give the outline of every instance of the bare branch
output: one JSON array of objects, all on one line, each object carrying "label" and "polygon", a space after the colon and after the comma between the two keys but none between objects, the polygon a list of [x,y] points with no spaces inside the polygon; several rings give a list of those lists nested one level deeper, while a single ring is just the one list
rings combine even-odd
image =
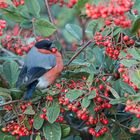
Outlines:
[{"label": "bare branch", "polygon": [[69,61],[66,66],[70,65],[71,63],[81,52],[93,42],[92,40],[89,40],[78,52],[74,55],[73,56]]}]

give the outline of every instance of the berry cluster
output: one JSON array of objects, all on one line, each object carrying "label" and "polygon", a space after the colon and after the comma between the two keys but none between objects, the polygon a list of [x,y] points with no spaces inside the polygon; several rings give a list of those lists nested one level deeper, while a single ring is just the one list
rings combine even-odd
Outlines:
[{"label": "berry cluster", "polygon": [[68,8],[73,8],[73,6],[79,1],[77,0],[69,0],[69,2],[66,2],[63,0],[58,1],[60,0],[49,0],[49,4],[52,5],[58,3],[59,3],[59,4],[61,7],[66,6]]},{"label": "berry cluster", "polygon": [[102,18],[106,19],[105,22],[106,25],[108,26],[112,24],[116,24],[114,25],[119,26],[123,28],[129,28],[131,25],[131,20],[127,19],[126,13],[130,10],[131,10],[132,7],[134,3],[130,0],[122,0],[124,1],[116,0],[111,0],[108,2],[104,2],[104,4],[102,3],[97,6],[95,5],[90,5],[88,2],[86,5],[86,12],[87,16],[93,19],[97,19]]},{"label": "berry cluster", "polygon": [[0,2],[0,8],[7,8],[8,6],[8,4],[4,2]]},{"label": "berry cluster", "polygon": [[94,37],[94,39],[97,45],[100,46],[104,46],[105,47],[105,51],[106,55],[107,55],[113,59],[115,60],[118,59],[119,53],[120,55],[121,46],[120,45],[116,45],[115,42],[112,42],[112,37],[110,36],[104,36],[99,32],[97,32]]},{"label": "berry cluster", "polygon": [[96,137],[97,138],[103,135],[107,132],[108,132],[108,128],[106,127],[101,128],[97,133],[96,130],[93,128],[89,128],[88,132],[90,132],[88,133]]},{"label": "berry cluster", "polygon": [[4,20],[0,20],[0,36],[4,35],[3,34],[3,29],[6,28],[6,21]]},{"label": "berry cluster", "polygon": [[140,118],[140,105],[134,102],[135,101],[127,100],[125,110],[127,112],[129,112],[133,114],[136,114],[136,117],[139,118]]},{"label": "berry cluster", "polygon": [[[2,129],[3,132],[7,132],[11,133],[11,135],[19,137],[17,136],[28,136],[32,134],[32,128],[34,120],[32,117],[30,117],[27,119],[28,118],[24,115],[22,114],[21,116],[21,113],[25,113],[23,112],[28,108],[26,107],[32,106],[32,103],[30,102],[26,103],[23,103],[18,106],[20,107],[16,109],[19,109],[17,110],[21,112],[18,116],[18,123],[17,120],[14,120],[9,123],[4,127]],[[8,104],[6,108],[4,109],[9,110],[13,109],[13,108],[10,104],[8,107]],[[24,124],[25,119],[28,123],[28,126],[25,125],[27,124]]]},{"label": "berry cluster", "polygon": [[29,53],[28,52],[32,47],[35,43],[36,42],[33,42],[26,44],[26,42],[20,38],[15,37],[8,35],[6,37],[2,39],[2,43],[3,47],[4,47],[9,50],[12,51],[12,52],[17,54],[21,56],[25,54],[25,53]]},{"label": "berry cluster", "polygon": [[24,0],[13,0],[13,4],[17,7],[21,5],[24,5],[25,1],[24,3]]},{"label": "berry cluster", "polygon": [[135,41],[132,39],[131,39],[127,36],[126,35],[121,38],[120,43],[116,43],[112,41],[112,37],[110,36],[103,36],[101,32],[96,32],[95,37],[94,35],[94,39],[96,43],[98,46],[102,46],[105,47],[105,51],[106,55],[107,55],[111,58],[115,60],[117,60],[119,56],[121,50],[125,48],[126,47],[127,47],[131,46],[135,44]]},{"label": "berry cluster", "polygon": [[123,64],[120,64],[120,66],[118,70],[118,71],[123,79],[123,81],[133,88],[136,92],[140,89],[132,82],[131,81],[128,75],[128,69],[126,68],[125,67]]},{"label": "berry cluster", "polygon": [[[15,7],[16,6],[17,7],[21,5],[24,5],[24,0],[12,0],[12,1]],[[0,2],[0,8],[8,8],[9,4],[8,6],[8,3],[4,2]]]},{"label": "berry cluster", "polygon": [[[83,108],[81,103],[80,101],[85,97],[83,96],[79,97],[76,101],[71,102],[68,98],[67,99],[63,93],[59,98],[59,103],[61,106],[65,106],[69,111],[71,111],[76,114],[77,118],[82,120],[86,122],[86,125],[90,127],[91,126],[93,125],[98,126],[98,123],[101,123],[103,128],[98,132],[94,133],[92,133],[89,131],[90,134],[96,136],[94,137],[98,137],[102,135],[109,130],[103,125],[108,125],[109,121],[108,120],[103,112],[104,109],[110,109],[112,106],[108,101],[100,96],[102,95],[106,97],[108,97],[110,92],[109,88],[102,84],[100,80],[97,78],[95,82],[97,83],[96,87],[91,87],[91,92],[95,92],[96,93],[96,97],[92,99],[91,99],[94,104],[93,109],[96,115],[95,116],[91,115],[89,110],[87,108]],[[72,80],[71,81],[68,85],[67,85],[69,89],[75,89],[84,90],[86,85],[85,82],[78,81],[76,82]],[[64,92],[66,95],[68,91],[67,89],[66,89],[64,89],[60,92]],[[103,76],[102,79],[105,82],[107,78],[108,77]],[[57,84],[57,87],[60,89],[63,87],[59,84]],[[110,85],[108,82],[107,85]],[[85,79],[86,81],[86,78],[82,78]]]},{"label": "berry cluster", "polygon": [[[28,136],[32,134],[32,133],[31,129],[33,125],[33,121],[35,121],[31,118],[27,120],[29,122],[30,130],[28,126],[28,128],[23,124],[20,124],[15,121],[13,121],[9,123],[4,127],[2,129],[3,132],[8,132],[12,134],[10,135],[17,136]],[[23,120],[20,119],[20,122],[22,123]]]}]

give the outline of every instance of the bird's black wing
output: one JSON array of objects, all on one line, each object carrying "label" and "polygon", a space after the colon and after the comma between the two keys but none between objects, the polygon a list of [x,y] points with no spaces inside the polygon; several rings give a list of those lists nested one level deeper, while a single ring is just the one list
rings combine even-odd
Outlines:
[{"label": "bird's black wing", "polygon": [[47,69],[40,67],[34,67],[29,69],[28,70],[26,66],[22,66],[24,67],[22,68],[17,81],[16,83],[16,87],[19,88],[23,85],[26,86],[27,86],[37,80],[39,79],[37,78],[39,78],[48,71]]},{"label": "bird's black wing", "polygon": [[30,68],[27,72],[27,74],[25,78],[25,85],[28,85],[37,80],[39,79],[37,78],[39,78],[48,71],[47,69],[40,67],[32,67],[34,68]]},{"label": "bird's black wing", "polygon": [[16,83],[16,87],[19,88],[20,88],[24,81],[24,77],[26,76],[27,72],[27,66],[24,65],[22,68],[18,77],[18,79]]}]

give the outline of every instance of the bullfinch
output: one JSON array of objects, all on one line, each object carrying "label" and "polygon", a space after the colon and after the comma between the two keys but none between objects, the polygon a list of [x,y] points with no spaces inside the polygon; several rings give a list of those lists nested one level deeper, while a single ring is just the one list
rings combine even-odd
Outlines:
[{"label": "bullfinch", "polygon": [[47,40],[44,40],[37,42],[28,53],[25,58],[24,64],[20,72],[18,79],[16,83],[16,87],[19,88],[23,85],[27,87],[27,91],[22,99],[27,100],[31,99],[36,88],[43,89],[47,88],[50,85],[54,83],[57,78],[60,74],[63,69],[63,60],[61,54],[56,48],[52,47],[52,41]]}]

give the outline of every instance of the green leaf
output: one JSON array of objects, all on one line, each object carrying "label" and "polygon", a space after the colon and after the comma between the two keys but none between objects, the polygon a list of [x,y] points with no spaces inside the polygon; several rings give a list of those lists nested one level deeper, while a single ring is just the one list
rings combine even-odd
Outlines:
[{"label": "green leaf", "polygon": [[140,87],[140,81],[139,70],[135,71],[134,72],[133,70],[129,72],[130,81],[131,81],[137,86],[138,86],[139,89]]},{"label": "green leaf", "polygon": [[62,137],[64,137],[68,136],[70,132],[70,128],[69,125],[62,124],[61,126],[62,130]]},{"label": "green leaf", "polygon": [[12,98],[10,94],[8,93],[0,92],[0,96],[1,96],[9,100],[12,100]]},{"label": "green leaf", "polygon": [[35,112],[32,107],[33,106],[28,106],[24,112],[24,114],[29,115],[34,115],[35,113]]},{"label": "green leaf", "polygon": [[140,123],[140,119],[134,116],[130,124],[130,127],[134,127],[137,128],[138,127]]},{"label": "green leaf", "polygon": [[4,136],[3,140],[15,140],[17,139],[13,136],[10,136],[6,135],[8,136]]},{"label": "green leaf", "polygon": [[130,58],[130,60],[126,59],[124,59],[120,61],[120,63],[129,68],[138,64],[139,62],[135,60],[131,60]]},{"label": "green leaf", "polygon": [[90,74],[87,80],[87,85],[90,87],[92,85],[94,77],[94,73],[90,73]]},{"label": "green leaf", "polygon": [[43,126],[44,121],[45,120],[40,118],[40,115],[42,113],[41,111],[40,114],[39,114],[36,114],[34,117],[33,127],[37,130],[41,129],[42,125]]},{"label": "green leaf", "polygon": [[109,103],[113,105],[117,104],[124,103],[126,102],[127,98],[123,97],[122,98],[114,99],[109,102]]},{"label": "green leaf", "polygon": [[112,88],[110,86],[106,86],[110,89],[110,91],[115,98],[119,99],[120,97],[118,93]]},{"label": "green leaf", "polygon": [[78,40],[81,41],[82,37],[82,30],[80,26],[73,24],[67,24],[65,27],[66,30],[73,36]]},{"label": "green leaf", "polygon": [[36,19],[34,23],[35,31],[36,32],[40,35],[45,36],[43,37],[47,37],[51,35],[56,31],[56,27],[51,23],[47,20],[43,18],[39,18],[41,19]]},{"label": "green leaf", "polygon": [[133,48],[127,50],[128,53],[132,55],[134,59],[139,60],[140,60],[140,50],[136,48],[133,47]]},{"label": "green leaf", "polygon": [[87,98],[89,97],[84,97],[84,99],[83,99],[81,104],[83,108],[87,108],[90,104],[91,102],[92,101]]},{"label": "green leaf", "polygon": [[47,113],[46,114],[48,118],[48,120],[50,123],[54,123],[58,116],[59,116],[60,112],[60,107],[58,103],[59,102],[53,102],[52,105],[47,108]]},{"label": "green leaf", "polygon": [[98,64],[96,65],[101,65],[103,62],[103,56],[104,58],[102,49],[98,48],[100,47],[95,47],[94,49],[93,47],[93,52],[94,56],[96,59],[96,61],[94,61]]},{"label": "green leaf", "polygon": [[78,1],[75,7],[77,9],[75,10],[79,10],[85,7],[85,4],[90,0],[78,0]]},{"label": "green leaf", "polygon": [[118,27],[117,26],[113,32],[113,36],[114,36],[118,35],[121,31],[121,28]]},{"label": "green leaf", "polygon": [[25,3],[28,9],[29,13],[33,15],[35,17],[40,17],[40,6],[38,0],[25,0]]},{"label": "green leaf", "polygon": [[3,16],[4,16],[9,19],[15,22],[21,23],[22,22],[26,21],[28,20],[19,13],[19,12],[14,9],[15,10],[11,11],[7,9],[1,9],[2,12],[3,10]]},{"label": "green leaf", "polygon": [[38,134],[35,139],[36,140],[41,140],[41,136]]},{"label": "green leaf", "polygon": [[6,79],[8,82],[10,86],[10,87],[14,87],[15,84],[18,78],[19,72],[19,67],[17,63],[13,61],[8,61],[4,63],[3,66],[3,74]]},{"label": "green leaf", "polygon": [[92,99],[96,97],[96,92],[97,91],[93,90],[90,92],[90,96],[89,94],[88,99]]},{"label": "green leaf", "polygon": [[120,88],[127,92],[132,94],[136,94],[136,91],[135,93],[134,89],[124,82],[120,80]]},{"label": "green leaf", "polygon": [[[99,22],[99,20],[91,20],[91,21],[89,21],[88,25],[87,25],[86,31],[85,31],[89,37],[93,37],[96,32],[96,31],[99,31],[100,30],[100,28],[102,25],[101,25],[101,22]],[[103,23],[103,22],[102,23]]]},{"label": "green leaf", "polygon": [[67,92],[66,97],[67,98],[68,98],[73,101],[74,100],[75,100],[79,97],[83,95],[83,91],[81,90],[71,90]]},{"label": "green leaf", "polygon": [[131,30],[132,33],[136,33],[140,27],[140,17],[137,17],[137,18],[133,23]]},{"label": "green leaf", "polygon": [[29,130],[31,130],[31,126],[28,120],[27,121],[27,117],[24,121],[24,123],[25,127]]},{"label": "green leaf", "polygon": [[47,123],[43,128],[43,132],[46,139],[49,140],[61,140],[61,128],[59,123],[55,123],[51,124]]},{"label": "green leaf", "polygon": [[60,52],[62,48],[62,47],[61,43],[58,41],[56,41],[52,44],[54,44],[54,48],[55,46]]}]

